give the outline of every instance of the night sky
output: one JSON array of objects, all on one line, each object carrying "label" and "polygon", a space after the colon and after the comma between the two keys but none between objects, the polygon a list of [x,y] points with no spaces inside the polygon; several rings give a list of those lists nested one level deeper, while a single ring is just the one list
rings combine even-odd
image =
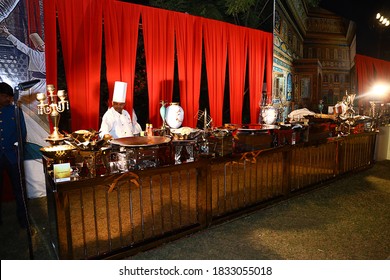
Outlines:
[{"label": "night sky", "polygon": [[[390,27],[385,27],[377,22],[375,16],[379,11],[390,19],[390,0],[321,0],[319,6],[347,19],[353,20],[357,26],[357,46],[356,46],[358,54],[366,55],[372,57],[390,61]],[[121,1],[147,5],[149,1],[145,0],[123,0]]]},{"label": "night sky", "polygon": [[319,6],[345,18],[355,21],[357,26],[357,53],[360,54],[390,61],[390,26],[386,27],[378,23],[375,17],[378,12],[386,15],[390,20],[390,0],[373,0],[367,1],[345,0],[322,0]]}]

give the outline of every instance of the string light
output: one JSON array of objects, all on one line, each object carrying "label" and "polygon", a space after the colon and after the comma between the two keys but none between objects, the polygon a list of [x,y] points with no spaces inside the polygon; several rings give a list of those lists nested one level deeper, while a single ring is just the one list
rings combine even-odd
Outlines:
[{"label": "string light", "polygon": [[390,23],[389,19],[385,17],[379,13],[377,13],[376,16],[376,18],[379,22],[380,23],[385,26],[386,26],[386,27],[390,25]]}]

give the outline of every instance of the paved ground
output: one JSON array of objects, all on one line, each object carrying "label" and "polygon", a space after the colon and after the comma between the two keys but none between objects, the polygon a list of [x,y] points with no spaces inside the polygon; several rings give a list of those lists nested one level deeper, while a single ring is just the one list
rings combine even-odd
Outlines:
[{"label": "paved ground", "polygon": [[375,260],[388,259],[390,255],[390,160],[378,163],[371,169],[344,178],[314,191],[231,221],[134,256],[130,259],[183,259],[187,260],[206,259],[252,259],[275,260]]},{"label": "paved ground", "polygon": [[[390,258],[390,161],[382,161],[376,163],[372,168],[343,178],[315,190],[250,214],[163,245],[159,247],[128,258],[142,260],[180,259],[187,260],[233,259],[292,260],[382,260]],[[29,246],[26,231],[19,228],[16,218],[14,203],[9,202],[2,205],[3,217],[0,234],[0,259],[30,259]],[[56,258],[48,241],[46,198],[29,200],[29,206],[33,231],[32,244],[33,259],[48,260]]]}]

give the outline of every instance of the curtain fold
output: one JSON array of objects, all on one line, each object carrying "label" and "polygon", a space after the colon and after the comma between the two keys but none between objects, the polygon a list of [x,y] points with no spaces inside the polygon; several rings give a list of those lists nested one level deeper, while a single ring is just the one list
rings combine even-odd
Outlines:
[{"label": "curtain fold", "polygon": [[232,123],[241,124],[242,122],[242,114],[244,94],[245,84],[246,71],[248,47],[248,28],[233,25],[229,25],[227,29],[228,31],[228,56],[229,78],[230,100],[230,115]]},{"label": "curtain fold", "polygon": [[265,43],[266,51],[265,55],[266,63],[266,73],[267,93],[267,98],[268,102],[272,102],[272,93],[273,79],[272,75],[273,69],[273,34],[268,32],[260,31],[265,38]]},{"label": "curtain fold", "polygon": [[260,108],[259,104],[262,97],[263,85],[264,81],[266,83],[267,99],[267,103],[271,102],[272,96],[272,85],[273,51],[273,37],[272,33],[251,29],[247,32],[249,32],[249,80],[250,102],[250,112],[251,122],[256,123],[258,122],[258,117],[260,113]]},{"label": "curtain fold", "polygon": [[178,13],[174,13],[174,23],[177,53],[178,69],[180,96],[180,103],[185,113],[183,124],[183,126],[196,127],[197,125],[197,115],[199,107],[200,88],[201,80],[202,50],[202,22],[200,18],[186,14]]},{"label": "curtain fold", "polygon": [[99,124],[100,77],[102,42],[102,20],[104,15],[104,23],[107,69],[106,73],[111,101],[114,82],[120,80],[128,83],[127,110],[132,110],[137,45],[140,18],[142,23],[145,50],[149,103],[149,121],[157,127],[161,125],[162,121],[159,113],[160,101],[171,102],[174,82],[174,58],[176,37],[178,69],[181,105],[186,113],[183,125],[195,127],[197,123],[196,117],[199,103],[202,59],[202,39],[203,39],[210,111],[214,126],[221,126],[223,121],[223,108],[226,74],[226,65],[229,53],[231,121],[235,123],[242,123],[242,106],[245,81],[246,62],[249,61],[249,75],[251,122],[256,123],[258,115],[258,107],[263,81],[267,82],[268,101],[272,92],[272,70],[273,50],[272,33],[240,27],[216,20],[207,19],[165,10],[111,0],[44,0],[47,74],[47,82],[57,85],[57,66],[56,29],[55,24],[57,11],[69,97],[73,130],[90,128],[97,129]]},{"label": "curtain fold", "polygon": [[106,60],[107,74],[107,78],[109,93],[109,106],[111,103],[115,81],[122,81],[127,83],[126,108],[127,111],[131,112],[133,108],[133,97],[134,89],[135,69],[136,57],[138,42],[138,35],[140,19],[140,10],[138,5],[129,5],[126,3],[109,0],[105,2],[103,14],[104,21]]},{"label": "curtain fold", "polygon": [[173,19],[172,12],[165,10],[141,6],[141,15],[143,30],[146,65],[149,100],[149,122],[158,127],[162,126],[162,120],[159,111],[161,99],[167,102],[172,102],[174,78],[174,38]]},{"label": "curtain fold", "polygon": [[[355,65],[357,77],[358,96],[361,96],[358,100],[360,107],[370,100],[377,98],[373,96],[370,92],[372,86],[377,82],[387,83],[390,78],[390,62],[366,56],[357,54],[355,56]],[[390,100],[388,92],[384,98],[384,102]]]},{"label": "curtain fold", "polygon": [[121,21],[121,14],[116,13],[119,8],[120,10],[120,3],[109,0],[105,0],[104,5],[103,13],[104,27],[105,52],[106,64],[106,75],[108,86],[109,98],[107,106],[108,104],[108,107],[111,103],[114,86],[114,82],[118,80],[121,81],[122,79],[121,70],[120,66],[121,62],[119,49],[121,44],[120,39],[120,32],[118,32],[118,26]]},{"label": "curtain fold", "polygon": [[57,89],[57,47],[56,14],[56,1],[50,0],[44,0],[44,15],[45,37],[45,52],[46,74],[46,84],[53,84]]},{"label": "curtain fold", "polygon": [[62,45],[70,105],[72,130],[85,129],[98,129],[99,121],[100,81],[101,58],[102,42],[102,1],[88,0],[57,0],[58,6],[58,19]]},{"label": "curtain fold", "polygon": [[249,45],[248,49],[249,65],[249,71],[248,75],[249,83],[250,105],[250,113],[251,123],[257,123],[260,110],[259,104],[262,97],[262,92],[264,80],[265,67],[266,42],[266,38],[263,33],[256,30],[248,30],[248,37]]},{"label": "curtain fold", "polygon": [[374,75],[374,70],[372,62],[370,58],[368,57],[356,54],[355,59],[355,64],[357,76],[358,95],[361,95],[369,91],[369,87],[371,86],[372,81],[371,81]]},{"label": "curtain fold", "polygon": [[207,19],[203,19],[203,24],[204,44],[208,87],[209,93],[210,115],[213,120],[213,125],[217,127],[222,125],[223,121],[223,106],[226,74],[227,52],[227,32],[226,30],[227,24],[219,21]]}]

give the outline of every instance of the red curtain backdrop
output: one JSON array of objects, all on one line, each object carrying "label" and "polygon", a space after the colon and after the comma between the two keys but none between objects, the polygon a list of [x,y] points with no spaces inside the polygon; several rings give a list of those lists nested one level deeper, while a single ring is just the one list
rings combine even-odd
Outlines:
[{"label": "red curtain backdrop", "polygon": [[[358,54],[355,57],[355,63],[357,78],[358,93],[357,95],[363,97],[358,99],[359,101],[359,105],[361,105],[365,102],[375,99],[376,97],[370,95],[369,92],[372,86],[377,82],[388,82],[390,79],[390,62],[366,56]],[[389,93],[385,97],[385,101],[389,100]]]},{"label": "red curtain backdrop", "polygon": [[58,6],[58,19],[61,38],[64,61],[70,105],[72,130],[85,129],[98,129],[99,123],[100,78],[101,64],[102,36],[102,1],[88,0],[57,0]]},{"label": "red curtain backdrop", "polygon": [[163,100],[168,102],[172,101],[174,77],[174,38],[173,19],[172,12],[165,10],[143,6],[141,9],[141,14],[143,30],[145,53],[147,77],[149,100],[149,122],[158,127],[162,125],[162,120],[159,113],[160,101]]},{"label": "red curtain backdrop", "polygon": [[263,86],[264,80],[265,67],[266,57],[265,57],[267,48],[266,44],[267,40],[264,32],[260,32],[256,30],[248,30],[248,34],[249,48],[248,46],[249,58],[249,83],[250,105],[250,115],[251,123],[257,123],[260,109],[259,105],[262,95]]},{"label": "red curtain backdrop", "polygon": [[56,1],[50,0],[44,0],[44,15],[45,37],[45,51],[46,73],[46,84],[53,84],[57,89],[57,47],[56,14]]},{"label": "red curtain backdrop", "polygon": [[374,77],[374,69],[371,58],[357,54],[355,57],[355,65],[357,74],[357,78],[358,94],[359,95],[363,94],[369,91],[370,86],[371,87]]},{"label": "red curtain backdrop", "polygon": [[109,93],[109,107],[111,103],[115,81],[122,81],[127,83],[126,108],[131,113],[133,106],[133,96],[134,88],[135,66],[140,18],[140,9],[138,5],[129,5],[125,3],[109,0],[105,2],[103,14],[104,20],[105,43],[106,55],[107,78]]},{"label": "red curtain backdrop", "polygon": [[219,21],[207,19],[203,19],[204,39],[205,57],[209,95],[210,115],[213,120],[213,125],[217,127],[222,125],[223,121],[223,105],[225,84],[227,55],[227,24]]},{"label": "red curtain backdrop", "polygon": [[229,78],[230,100],[230,110],[231,122],[235,124],[242,124],[242,115],[244,92],[245,87],[246,67],[248,47],[248,28],[241,27],[239,26],[231,25],[227,27],[228,33],[228,54]]},{"label": "red curtain backdrop", "polygon": [[231,100],[231,120],[237,123],[241,122],[246,57],[249,50],[249,74],[251,122],[256,123],[258,115],[258,105],[264,77],[264,66],[269,99],[272,91],[272,68],[273,50],[272,33],[235,26],[222,22],[154,8],[111,0],[98,1],[92,0],[44,0],[44,12],[46,47],[47,84],[57,84],[57,57],[56,14],[57,13],[71,110],[72,130],[93,128],[98,130],[99,122],[100,79],[103,13],[102,8],[104,4],[106,58],[107,62],[107,76],[111,99],[114,80],[121,80],[128,83],[127,110],[132,108],[136,50],[140,17],[142,22],[145,51],[149,101],[149,121],[158,126],[163,124],[159,113],[160,99],[171,103],[173,90],[175,41],[175,30],[176,37],[181,107],[184,108],[186,116],[183,125],[195,127],[199,101],[202,57],[202,37],[204,42],[210,111],[214,126],[221,126],[223,121],[223,106],[228,46],[228,38],[230,38],[229,52]]},{"label": "red curtain backdrop", "polygon": [[183,126],[196,127],[197,125],[197,115],[199,107],[200,88],[201,80],[202,50],[202,22],[200,18],[186,14],[178,13],[174,13],[174,23],[176,38],[179,83],[180,95],[180,103],[185,113],[183,124]]},{"label": "red curtain backdrop", "polygon": [[273,69],[273,34],[262,31],[257,31],[260,32],[265,38],[265,43],[266,51],[265,55],[266,61],[266,73],[267,93],[267,98],[268,102],[272,102],[272,93],[273,79],[272,75]]}]

